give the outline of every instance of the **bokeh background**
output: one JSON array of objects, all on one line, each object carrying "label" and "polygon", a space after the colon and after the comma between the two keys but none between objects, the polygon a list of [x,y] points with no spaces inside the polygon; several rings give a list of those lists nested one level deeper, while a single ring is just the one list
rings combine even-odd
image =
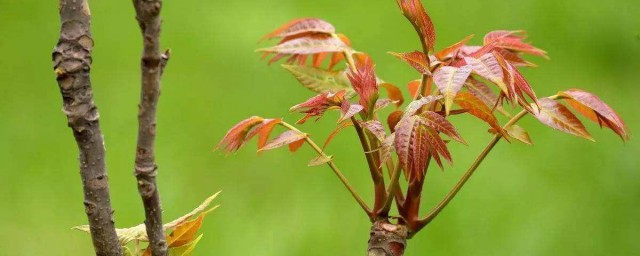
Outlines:
[{"label": "bokeh background", "polygon": [[[159,183],[166,221],[180,216],[217,191],[224,190],[216,202],[223,205],[206,219],[197,255],[363,255],[370,227],[364,214],[327,167],[306,168],[307,161],[315,156],[309,148],[292,155],[283,149],[256,156],[254,144],[229,157],[211,150],[230,126],[249,116],[282,117],[292,122],[301,116],[287,112],[289,107],[313,95],[277,65],[267,66],[254,51],[259,37],[293,18],[310,16],[325,18],[350,37],[357,49],[369,53],[377,63],[379,77],[403,87],[417,76],[412,70],[385,52],[419,49],[415,32],[398,10],[395,1],[339,0],[308,1],[296,0],[204,1],[165,1],[162,44],[173,49],[173,55],[164,77],[158,124],[158,144]],[[521,124],[531,133],[535,146],[500,143],[459,195],[431,225],[409,242],[408,255],[640,255],[640,142],[636,136],[626,145],[610,131],[599,130],[596,124],[588,124],[597,144],[554,131],[527,117]],[[85,223],[76,146],[61,110],[61,100],[51,67],[50,53],[58,37],[57,1],[27,0],[0,0],[0,242],[0,255],[92,255],[90,237],[69,227]],[[479,43],[486,32],[497,29],[526,29],[534,43],[549,52],[551,60],[531,58],[541,66],[524,72],[539,95],[550,95],[561,89],[580,87],[598,94],[620,113],[633,133],[639,134],[640,6],[636,0],[523,0],[519,1],[477,0],[438,1],[424,1],[437,27],[439,48],[449,45],[469,34],[478,34],[473,43]],[[141,43],[131,1],[91,1],[95,46],[92,79],[106,142],[112,199],[117,227],[128,227],[143,222],[143,212],[132,174],[137,125],[136,114],[139,97],[139,60]],[[456,122],[470,146],[452,145],[455,166],[429,174],[423,211],[439,201],[490,139],[485,126],[470,118],[457,118]],[[363,157],[353,132],[342,133],[327,150],[364,197],[371,198],[370,182]],[[335,124],[335,116],[301,127],[322,142]]]}]

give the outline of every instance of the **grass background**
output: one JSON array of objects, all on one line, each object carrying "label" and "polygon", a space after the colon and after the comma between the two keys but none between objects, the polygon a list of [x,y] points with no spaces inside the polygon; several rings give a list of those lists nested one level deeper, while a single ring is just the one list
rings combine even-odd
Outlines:
[{"label": "grass background", "polygon": [[[254,51],[259,37],[295,17],[323,17],[349,36],[357,49],[368,53],[376,60],[379,77],[399,85],[417,78],[414,72],[385,52],[390,51],[410,51],[420,47],[414,32],[392,1],[340,0],[309,1],[297,0],[207,1],[165,1],[162,44],[173,49],[173,55],[164,77],[158,124],[157,158],[160,169],[159,184],[167,221],[187,212],[216,191],[224,190],[218,201],[223,206],[206,219],[197,255],[362,255],[367,245],[369,223],[328,167],[305,168],[314,153],[307,148],[293,155],[282,149],[256,156],[253,145],[229,157],[210,151],[231,125],[253,114],[295,121],[300,115],[287,113],[288,108],[312,95],[277,65],[267,66]],[[640,255],[640,143],[636,137],[625,145],[612,133],[588,124],[597,144],[557,132],[528,117],[521,123],[532,135],[535,146],[501,143],[442,215],[409,243],[408,255]],[[69,229],[85,222],[77,160],[77,150],[63,115],[50,59],[59,31],[56,1],[28,0],[16,1],[0,0],[0,237],[0,255],[92,255],[90,236]],[[640,126],[638,73],[640,68],[640,5],[631,0],[524,0],[520,1],[476,0],[438,1],[424,1],[438,30],[438,49],[474,33],[478,35],[472,42],[479,43],[485,32],[497,29],[526,29],[535,44],[549,52],[552,60],[531,59],[541,67],[524,72],[539,95],[550,95],[561,89],[579,87],[597,93],[621,114],[634,134]],[[121,228],[143,222],[143,212],[133,173],[139,79],[140,36],[130,1],[91,1],[95,46],[92,80],[106,140],[108,169],[116,224]],[[455,164],[444,172],[431,171],[425,193],[425,211],[445,194],[490,139],[485,127],[473,119],[460,118],[455,121],[470,146],[452,146]],[[339,136],[329,150],[342,170],[366,198],[371,198],[370,182],[357,140],[350,131]],[[334,116],[301,127],[321,141],[334,126]]]}]

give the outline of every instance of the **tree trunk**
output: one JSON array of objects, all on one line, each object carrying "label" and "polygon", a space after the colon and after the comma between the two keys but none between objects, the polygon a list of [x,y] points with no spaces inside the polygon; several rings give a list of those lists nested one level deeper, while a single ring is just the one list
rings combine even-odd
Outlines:
[{"label": "tree trunk", "polygon": [[168,254],[168,247],[163,229],[161,204],[156,180],[157,172],[157,166],[155,160],[156,117],[158,101],[160,94],[160,82],[163,70],[169,57],[168,52],[164,56],[160,52],[160,41],[161,19],[160,14],[162,6],[162,0],[133,0],[137,20],[143,36],[143,51],[141,61],[141,78],[142,84],[138,118],[139,124],[135,164],[135,175],[137,179],[138,189],[144,205],[146,230],[149,238],[149,246],[152,250],[152,256],[164,256]]},{"label": "tree trunk", "polygon": [[122,250],[115,229],[110,199],[108,180],[106,169],[104,143],[99,124],[99,113],[93,101],[93,94],[90,79],[91,55],[94,42],[90,30],[90,23],[91,17],[87,0],[60,0],[59,7],[61,26],[60,38],[53,52],[53,63],[63,101],[63,112],[67,115],[68,125],[72,130],[79,149],[80,173],[83,184],[85,212],[88,218],[92,240],[96,255],[105,256],[122,255]]},{"label": "tree trunk", "polygon": [[370,234],[370,238],[368,244],[368,256],[400,256],[404,255],[408,234],[408,230],[405,225],[397,224],[392,224],[386,220],[379,220],[373,223]]}]

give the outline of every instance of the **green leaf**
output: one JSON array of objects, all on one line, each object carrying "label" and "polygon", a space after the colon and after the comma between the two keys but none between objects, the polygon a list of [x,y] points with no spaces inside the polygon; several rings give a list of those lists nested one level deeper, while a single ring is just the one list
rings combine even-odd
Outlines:
[{"label": "green leaf", "polygon": [[354,92],[344,71],[330,71],[318,68],[307,66],[285,65],[281,66],[291,73],[302,85],[311,90],[318,93],[333,92],[337,92],[342,90],[346,90],[348,95],[354,95]]},{"label": "green leaf", "polygon": [[201,239],[203,235],[201,233],[198,237],[190,242],[179,247],[174,247],[169,249],[169,256],[190,256],[198,243]]}]

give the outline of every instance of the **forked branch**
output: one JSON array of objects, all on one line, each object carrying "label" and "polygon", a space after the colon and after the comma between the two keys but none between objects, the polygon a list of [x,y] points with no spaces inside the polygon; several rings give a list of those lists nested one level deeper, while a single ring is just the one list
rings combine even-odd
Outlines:
[{"label": "forked branch", "polygon": [[162,212],[156,179],[157,173],[157,166],[155,162],[156,117],[158,100],[160,93],[161,76],[168,57],[168,52],[163,56],[160,52],[160,39],[161,21],[160,14],[162,6],[162,0],[133,0],[136,13],[136,18],[141,29],[144,47],[141,62],[142,84],[138,118],[139,125],[135,164],[135,175],[137,179],[138,189],[144,205],[145,215],[145,224],[153,256],[162,256],[167,255],[167,245],[162,225]]},{"label": "forked branch", "polygon": [[87,0],[60,0],[59,10],[61,25],[60,38],[53,52],[53,63],[63,100],[63,110],[67,117],[69,126],[72,130],[79,149],[80,173],[83,184],[85,211],[87,215],[94,247],[96,254],[100,256],[123,255],[114,226],[113,213],[111,206],[105,160],[105,153],[103,137],[100,130],[98,110],[93,101],[93,93],[90,80],[91,56],[93,45],[93,40],[90,28],[90,10]]}]

